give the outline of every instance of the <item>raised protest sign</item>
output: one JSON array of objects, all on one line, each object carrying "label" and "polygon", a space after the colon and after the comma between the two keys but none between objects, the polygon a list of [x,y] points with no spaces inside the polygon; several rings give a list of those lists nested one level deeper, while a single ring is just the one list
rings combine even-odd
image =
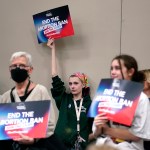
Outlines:
[{"label": "raised protest sign", "polygon": [[34,138],[41,138],[46,136],[46,134],[48,123],[49,113],[50,105],[50,101],[48,100],[44,100],[42,101],[38,101],[22,102],[10,103],[6,103],[0,104],[0,129],[1,133],[0,136],[0,140],[17,138],[20,137],[20,133],[31,137]]},{"label": "raised protest sign", "polygon": [[108,119],[118,123],[130,126],[132,122],[136,109],[140,95],[143,89],[143,84],[127,80],[113,79],[102,79],[99,85],[96,93],[93,100],[89,110],[88,115],[90,117],[94,117],[102,112],[105,112]]},{"label": "raised protest sign", "polygon": [[64,37],[74,35],[74,31],[70,14],[68,5],[64,5],[66,6],[63,6],[48,10],[37,14],[33,15],[33,19],[35,27],[38,40],[38,43],[43,43],[47,42],[49,38],[53,38],[55,39]]}]

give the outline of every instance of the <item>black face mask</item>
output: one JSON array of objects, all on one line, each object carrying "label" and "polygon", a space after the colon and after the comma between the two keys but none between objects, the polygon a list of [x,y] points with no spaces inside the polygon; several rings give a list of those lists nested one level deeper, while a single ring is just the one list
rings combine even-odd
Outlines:
[{"label": "black face mask", "polygon": [[15,82],[20,83],[26,80],[28,76],[28,74],[27,70],[23,69],[21,69],[17,67],[16,69],[12,69],[11,72],[11,77]]}]

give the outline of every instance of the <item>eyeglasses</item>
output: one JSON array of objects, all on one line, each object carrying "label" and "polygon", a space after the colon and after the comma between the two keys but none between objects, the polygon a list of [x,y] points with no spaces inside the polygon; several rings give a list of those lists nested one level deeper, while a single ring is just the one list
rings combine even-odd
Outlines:
[{"label": "eyeglasses", "polygon": [[22,64],[18,65],[10,65],[9,68],[10,70],[18,68],[23,69],[27,68],[25,67],[29,67],[29,66]]}]

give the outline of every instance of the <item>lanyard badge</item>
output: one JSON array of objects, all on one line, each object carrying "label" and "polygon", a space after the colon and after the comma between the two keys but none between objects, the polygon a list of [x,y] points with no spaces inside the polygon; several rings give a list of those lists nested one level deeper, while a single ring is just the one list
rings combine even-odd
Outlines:
[{"label": "lanyard badge", "polygon": [[75,142],[75,150],[82,150],[81,145],[82,142],[86,142],[85,141],[80,135],[78,135],[77,140]]},{"label": "lanyard badge", "polygon": [[82,142],[86,142],[85,139],[84,139],[79,135],[80,131],[80,118],[81,110],[83,101],[83,97],[80,102],[80,105],[78,110],[76,102],[74,99],[75,111],[76,109],[77,123],[77,130],[78,134],[77,139],[75,142],[75,146],[74,144],[75,150],[81,150],[81,144]]}]

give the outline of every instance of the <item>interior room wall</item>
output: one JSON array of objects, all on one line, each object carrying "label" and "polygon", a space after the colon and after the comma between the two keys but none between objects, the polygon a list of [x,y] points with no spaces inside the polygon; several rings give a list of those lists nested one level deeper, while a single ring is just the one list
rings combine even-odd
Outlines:
[{"label": "interior room wall", "polygon": [[1,94],[13,87],[14,84],[10,77],[8,66],[9,66],[9,60],[12,53],[16,51],[28,51],[33,57],[33,62],[34,70],[30,80],[45,85],[49,90],[51,87],[51,50],[44,44],[38,44],[32,17],[32,15],[43,11],[65,5],[69,6],[71,16],[75,33],[75,35],[56,40],[58,70],[60,75],[67,85],[68,77],[74,72],[80,71],[85,73],[88,75],[91,88],[91,95],[93,97],[100,80],[103,78],[109,78],[110,64],[112,58],[120,53],[120,29],[122,25],[121,46],[121,52],[133,55],[139,63],[139,69],[144,68],[150,68],[149,64],[150,44],[150,21],[149,17],[150,11],[150,0],[122,0],[122,23],[121,25],[121,0],[94,0],[90,1],[84,0],[49,0],[35,0],[37,1],[29,0],[20,0],[22,1],[14,0],[13,1],[7,0],[0,0],[0,16],[1,20],[0,27],[0,67],[1,71],[0,80],[0,94]]}]

